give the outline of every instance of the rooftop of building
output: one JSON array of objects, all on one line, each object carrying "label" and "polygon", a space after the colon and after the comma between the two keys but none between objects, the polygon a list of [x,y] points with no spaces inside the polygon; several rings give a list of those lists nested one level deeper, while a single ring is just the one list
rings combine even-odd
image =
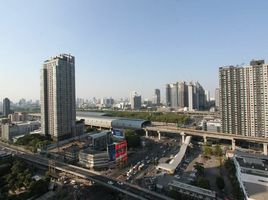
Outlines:
[{"label": "rooftop of building", "polygon": [[169,183],[170,186],[177,187],[185,190],[190,191],[206,196],[216,198],[216,192],[211,190],[206,189],[191,185],[176,181],[171,181],[173,182]]},{"label": "rooftop of building", "polygon": [[91,137],[93,139],[94,139],[106,136],[108,133],[112,133],[109,131],[103,131],[103,132],[91,134],[88,136]]},{"label": "rooftop of building", "polygon": [[243,152],[238,150],[237,149],[234,153],[234,155],[241,168],[248,169],[245,173],[251,174],[268,177],[268,156],[258,154],[254,153]]},{"label": "rooftop of building", "polygon": [[263,200],[267,200],[268,194],[268,187],[263,185],[247,182],[243,182],[245,186],[247,189],[247,193],[250,199]]},{"label": "rooftop of building", "polygon": [[[102,116],[104,115],[88,112],[77,112],[77,119],[83,119],[87,120],[85,122],[86,125],[101,126],[99,125],[105,126],[109,126],[109,128],[113,127],[114,128],[129,128],[140,129],[145,125],[149,125],[151,122],[148,120],[139,119],[127,118],[116,117]],[[87,123],[91,123],[92,124],[87,124]]]},{"label": "rooftop of building", "polygon": [[62,149],[64,152],[78,152],[80,150],[80,146],[77,144],[73,144],[67,147]]},{"label": "rooftop of building", "polygon": [[65,61],[70,60],[74,60],[74,56],[73,56],[70,54],[59,54],[59,55],[51,57],[51,58],[45,61],[45,63],[48,62],[52,61],[56,59],[60,59]]},{"label": "rooftop of building", "polygon": [[102,151],[96,150],[90,147],[85,149],[84,149],[79,152],[89,154],[95,154],[106,153],[107,155],[107,151]]}]

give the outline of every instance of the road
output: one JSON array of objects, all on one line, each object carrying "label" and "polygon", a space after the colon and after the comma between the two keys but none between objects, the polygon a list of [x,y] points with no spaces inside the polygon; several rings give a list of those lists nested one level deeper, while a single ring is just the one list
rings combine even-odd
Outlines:
[{"label": "road", "polygon": [[[103,176],[98,173],[94,171],[71,165],[53,160],[53,167],[58,171],[64,172],[74,176],[93,181],[96,183],[117,191],[121,192],[137,199],[146,200],[172,200],[172,199],[163,195],[142,188],[138,186],[127,183],[117,182],[117,180]],[[1,143],[1,145],[9,149],[19,157],[26,160],[34,163],[40,165],[48,167],[50,162],[50,160],[41,156],[37,154],[33,154],[22,150],[18,150],[17,147]],[[109,182],[112,183],[112,184],[107,183]]]}]

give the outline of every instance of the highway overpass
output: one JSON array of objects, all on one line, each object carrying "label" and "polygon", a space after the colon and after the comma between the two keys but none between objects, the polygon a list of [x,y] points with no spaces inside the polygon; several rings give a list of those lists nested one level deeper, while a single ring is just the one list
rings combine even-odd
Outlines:
[{"label": "highway overpass", "polygon": [[[104,176],[99,173],[94,171],[60,162],[54,160],[50,160],[37,154],[29,153],[28,151],[24,151],[17,147],[12,145],[10,145],[0,142],[0,145],[12,150],[16,152],[16,156],[25,160],[38,166],[46,167],[53,170],[57,172],[63,172],[70,175],[84,179],[89,180],[101,185],[125,194],[134,198],[142,200],[173,200],[170,198],[165,196],[149,190],[140,187],[135,185],[124,182],[123,186],[119,184],[118,185],[117,180]],[[108,184],[108,181],[112,181],[114,184]]]},{"label": "highway overpass", "polygon": [[144,129],[148,138],[148,131],[153,131],[158,133],[158,138],[161,139],[161,132],[164,133],[176,133],[181,135],[184,142],[184,139],[185,135],[197,136],[202,137],[204,138],[204,142],[206,142],[208,137],[209,138],[221,139],[230,140],[232,143],[232,148],[234,151],[235,147],[235,140],[239,140],[243,141],[252,142],[263,144],[264,152],[265,155],[267,155],[267,150],[268,138],[256,137],[246,136],[233,134],[217,132],[213,132],[198,130],[183,128],[179,128],[174,126],[164,125],[151,125],[153,126],[148,126],[144,128]]}]

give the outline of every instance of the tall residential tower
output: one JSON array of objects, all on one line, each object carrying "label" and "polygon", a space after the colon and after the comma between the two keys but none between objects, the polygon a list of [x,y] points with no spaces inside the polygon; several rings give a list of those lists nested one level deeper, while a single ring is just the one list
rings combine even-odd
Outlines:
[{"label": "tall residential tower", "polygon": [[3,116],[7,117],[11,112],[10,107],[10,100],[8,98],[4,98],[3,101]]},{"label": "tall residential tower", "polygon": [[74,134],[75,130],[76,111],[75,110],[75,57],[70,55],[62,54],[45,61],[41,70],[41,114],[42,130],[44,135],[50,136],[54,140],[58,141],[72,136]]},{"label": "tall residential tower", "polygon": [[264,63],[264,60],[250,61],[250,66],[242,67],[233,67],[235,66],[222,67],[219,69],[220,89],[220,107],[222,122],[222,132],[230,133],[249,136],[262,137],[268,137],[268,65]]}]

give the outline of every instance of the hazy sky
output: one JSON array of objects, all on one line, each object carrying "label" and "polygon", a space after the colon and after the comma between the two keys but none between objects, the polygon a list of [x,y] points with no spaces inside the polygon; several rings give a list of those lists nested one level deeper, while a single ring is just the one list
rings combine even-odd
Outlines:
[{"label": "hazy sky", "polygon": [[39,99],[40,81],[40,69],[44,60],[60,53],[70,53],[76,57],[76,96],[85,98],[92,97],[127,97],[132,89],[142,94],[144,98],[151,98],[154,88],[160,88],[163,96],[165,84],[182,80],[197,80],[206,88],[213,92],[218,85],[218,68],[223,65],[247,63],[252,59],[268,59],[268,1],[226,0],[191,0],[91,0],[16,0],[0,1],[0,98],[9,97],[13,102],[23,97],[29,99]]}]

